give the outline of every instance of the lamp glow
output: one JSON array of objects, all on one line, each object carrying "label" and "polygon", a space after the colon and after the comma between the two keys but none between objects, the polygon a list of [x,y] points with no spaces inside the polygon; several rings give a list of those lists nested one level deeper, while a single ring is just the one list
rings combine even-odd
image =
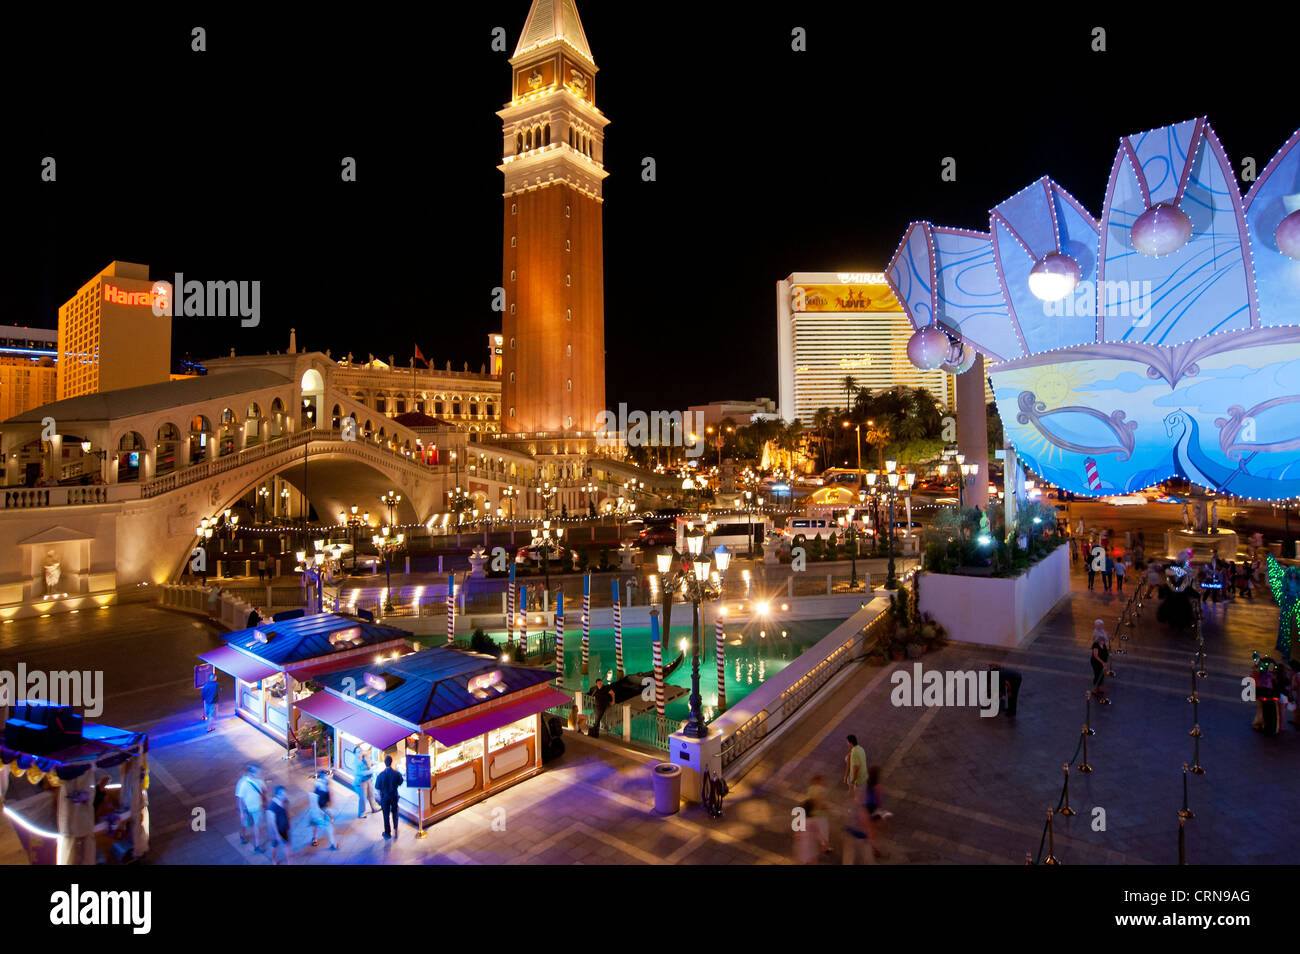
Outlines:
[{"label": "lamp glow", "polygon": [[1031,293],[1039,299],[1046,302],[1057,301],[1064,298],[1073,292],[1081,277],[1081,270],[1074,258],[1059,252],[1052,252],[1044,256],[1032,269],[1028,278],[1028,286]]}]

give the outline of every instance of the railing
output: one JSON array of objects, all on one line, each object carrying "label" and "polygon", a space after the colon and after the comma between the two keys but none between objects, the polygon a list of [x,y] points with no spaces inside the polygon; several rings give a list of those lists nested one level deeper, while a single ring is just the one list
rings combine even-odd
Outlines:
[{"label": "railing", "polygon": [[776,704],[767,707],[740,725],[721,741],[721,760],[724,770],[738,760],[764,739],[770,731],[792,716],[809,699],[848,663],[859,656],[859,648],[878,637],[888,614],[883,610],[864,627],[836,648],[811,670],[781,693]]},{"label": "railing", "polygon": [[34,488],[16,487],[3,489],[3,496],[0,500],[0,509],[7,510],[30,509],[41,509],[50,507],[107,504],[136,497],[135,487],[131,484],[119,485],[102,485],[38,487]]},{"label": "railing", "polygon": [[347,446],[351,452],[378,462],[403,464],[427,472],[431,468],[396,450],[362,439],[354,441],[342,441],[339,430],[314,428],[299,431],[267,441],[233,454],[208,460],[140,484],[140,497],[150,498],[301,446],[312,441],[336,441]]}]

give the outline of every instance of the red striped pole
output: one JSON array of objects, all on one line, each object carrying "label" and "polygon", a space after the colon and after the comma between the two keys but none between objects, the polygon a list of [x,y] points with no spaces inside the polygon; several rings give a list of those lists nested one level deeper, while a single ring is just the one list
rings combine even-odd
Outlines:
[{"label": "red striped pole", "polygon": [[455,610],[455,577],[453,572],[448,579],[447,606],[447,644],[450,645],[454,643]]},{"label": "red striped pole", "polygon": [[515,628],[515,565],[512,561],[510,569],[507,591],[506,633],[505,643],[508,647],[511,643]]},{"label": "red striped pole", "polygon": [[613,602],[612,607],[617,677],[621,678],[624,674],[624,666],[622,632],[621,615],[621,610],[617,580],[612,580],[612,587]]},{"label": "red striped pole", "polygon": [[525,660],[527,657],[527,585],[520,585],[520,592],[519,623],[519,633],[518,631],[519,643]]},{"label": "red striped pole", "polygon": [[558,594],[555,620],[556,636],[556,664],[557,678],[562,685],[565,673],[563,641],[564,627],[563,602],[563,595],[562,591]]},{"label": "red striped pole", "polygon": [[589,667],[590,594],[590,574],[585,574],[583,582],[583,591],[581,620],[582,626],[581,661],[581,674],[587,674]]},{"label": "red striped pole", "polygon": [[725,668],[724,629],[722,617],[718,616],[715,625],[715,649],[718,695],[717,712],[721,713],[726,707],[725,686]]},{"label": "red striped pole", "polygon": [[662,642],[660,637],[658,612],[657,608],[650,610],[652,648],[655,685],[656,707],[656,713],[661,718],[665,716],[664,688],[664,680]]}]

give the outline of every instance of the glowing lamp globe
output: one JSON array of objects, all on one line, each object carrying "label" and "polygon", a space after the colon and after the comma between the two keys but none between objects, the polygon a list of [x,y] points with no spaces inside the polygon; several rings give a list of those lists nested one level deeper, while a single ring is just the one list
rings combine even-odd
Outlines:
[{"label": "glowing lamp globe", "polygon": [[1159,203],[1141,214],[1134,223],[1131,230],[1132,245],[1140,252],[1151,257],[1159,257],[1171,254],[1184,246],[1192,234],[1192,223],[1190,217],[1178,207],[1164,203]]},{"label": "glowing lamp globe", "polygon": [[1044,256],[1032,269],[1028,278],[1028,286],[1031,293],[1040,300],[1048,302],[1061,300],[1073,292],[1082,275],[1080,267],[1073,258],[1060,252],[1052,252]]},{"label": "glowing lamp globe", "polygon": [[1296,209],[1283,218],[1274,231],[1274,240],[1279,251],[1293,259],[1300,260],[1300,209]]},{"label": "glowing lamp globe", "polygon": [[912,335],[907,344],[907,353],[910,360],[916,367],[925,370],[933,370],[938,368],[948,359],[950,348],[950,340],[943,330],[933,324],[919,329]]},{"label": "glowing lamp globe", "polygon": [[971,368],[978,354],[975,349],[960,342],[956,342],[951,350],[947,361],[942,364],[940,369],[949,374],[958,375],[966,372]]}]

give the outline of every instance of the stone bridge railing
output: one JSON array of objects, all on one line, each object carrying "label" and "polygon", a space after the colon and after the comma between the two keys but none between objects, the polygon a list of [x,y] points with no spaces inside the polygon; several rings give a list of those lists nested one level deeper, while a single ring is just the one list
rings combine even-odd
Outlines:
[{"label": "stone bridge railing", "polygon": [[20,510],[67,506],[109,504],[128,499],[137,499],[140,495],[140,488],[134,484],[113,485],[61,486],[28,488],[24,487],[3,488],[0,504],[0,510]]},{"label": "stone bridge railing", "polygon": [[338,431],[318,429],[298,432],[265,442],[237,453],[209,460],[146,482],[140,486],[140,497],[151,498],[288,451],[312,442],[330,442],[338,445],[332,450],[343,451],[379,466],[398,466],[417,470],[424,476],[430,468],[412,460],[403,453],[364,441],[343,441]]}]

